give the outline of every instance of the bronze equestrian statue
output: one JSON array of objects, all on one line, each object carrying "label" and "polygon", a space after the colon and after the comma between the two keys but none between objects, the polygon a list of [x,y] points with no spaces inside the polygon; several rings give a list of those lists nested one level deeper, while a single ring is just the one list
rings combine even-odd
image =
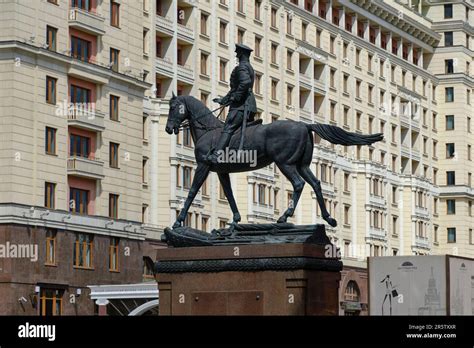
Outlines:
[{"label": "bronze equestrian statue", "polygon": [[[235,51],[240,63],[233,69],[230,80],[231,89],[225,97],[213,99],[222,107],[230,106],[229,114],[224,124],[202,102],[191,96],[172,96],[166,128],[167,134],[177,134],[181,128],[189,126],[195,147],[195,155],[197,166],[191,188],[183,208],[172,228],[180,227],[185,218],[193,200],[207,177],[210,170],[217,173],[233,213],[232,229],[242,220],[232,192],[229,173],[258,170],[274,162],[293,186],[292,202],[277,222],[282,224],[293,215],[306,182],[314,189],[324,220],[334,228],[338,223],[330,215],[325,206],[320,183],[310,169],[313,153],[313,132],[331,143],[343,145],[369,145],[383,139],[383,134],[362,135],[349,132],[335,126],[320,124],[308,124],[291,120],[276,121],[265,125],[261,124],[261,120],[253,123],[253,116],[257,112],[255,98],[252,91],[254,79],[254,71],[248,60],[253,49],[237,43]],[[224,149],[237,153],[239,160],[242,151],[255,154],[256,161],[237,161],[233,158],[222,160],[221,154]],[[247,121],[251,122],[247,128]]]}]

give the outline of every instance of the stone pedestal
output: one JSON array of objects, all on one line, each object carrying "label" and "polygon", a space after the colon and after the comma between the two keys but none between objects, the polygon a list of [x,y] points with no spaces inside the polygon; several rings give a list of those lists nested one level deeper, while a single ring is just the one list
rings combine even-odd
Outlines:
[{"label": "stone pedestal", "polygon": [[321,245],[305,243],[277,244],[226,245],[161,249],[157,251],[157,260],[155,267],[160,299],[159,311],[160,315],[338,315],[338,291],[342,263],[338,258],[327,257],[329,245]]}]

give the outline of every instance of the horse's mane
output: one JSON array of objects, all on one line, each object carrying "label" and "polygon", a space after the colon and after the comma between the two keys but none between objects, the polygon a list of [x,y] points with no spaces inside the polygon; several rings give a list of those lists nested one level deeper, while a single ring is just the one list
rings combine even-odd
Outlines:
[{"label": "horse's mane", "polygon": [[[188,96],[183,96],[177,97],[182,99],[182,100],[186,105],[188,109],[193,111],[193,114],[197,115],[206,115],[206,114],[215,116],[207,106],[199,100],[193,96],[186,95]],[[212,117],[214,118],[208,118],[206,119],[211,120],[213,120],[218,123],[216,124],[219,126],[223,126],[224,122],[216,117]],[[200,116],[202,117],[201,119],[205,121],[206,117],[205,116]]]}]

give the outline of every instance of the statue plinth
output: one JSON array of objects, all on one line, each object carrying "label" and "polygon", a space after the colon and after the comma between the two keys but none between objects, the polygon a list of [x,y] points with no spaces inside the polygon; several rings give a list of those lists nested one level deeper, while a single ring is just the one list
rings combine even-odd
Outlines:
[{"label": "statue plinth", "polygon": [[[212,236],[213,245],[205,246],[177,247],[157,250],[157,260],[155,267],[160,296],[160,315],[338,315],[338,289],[342,264],[336,253],[336,248],[328,241],[323,225],[299,226],[288,224],[286,230],[292,230],[294,235],[287,231],[275,230],[273,224],[266,225],[243,225],[238,233],[234,230],[232,236],[223,237],[219,234]],[[168,237],[178,234],[186,237],[185,230],[174,229],[175,233],[168,233]],[[273,236],[262,232],[269,227],[273,232]],[[195,230],[190,232],[195,242]],[[270,238],[274,242],[265,242],[265,238]]]}]

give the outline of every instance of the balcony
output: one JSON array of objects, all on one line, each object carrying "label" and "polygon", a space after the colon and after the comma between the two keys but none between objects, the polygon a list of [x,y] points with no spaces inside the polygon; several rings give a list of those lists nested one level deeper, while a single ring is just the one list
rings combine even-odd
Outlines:
[{"label": "balcony", "polygon": [[157,17],[156,15],[156,29],[159,31],[164,32],[170,35],[173,35],[173,22],[171,19],[164,17],[158,15]]},{"label": "balcony", "polygon": [[370,237],[378,239],[385,239],[386,237],[386,231],[383,229],[372,227],[369,228],[369,233]]},{"label": "balcony", "polygon": [[300,108],[299,110],[300,112],[300,116],[302,119],[302,121],[312,122],[311,121],[312,116],[311,111],[310,111],[304,108]]},{"label": "balcony", "polygon": [[428,209],[423,207],[417,206],[415,206],[415,215],[422,217],[426,217],[425,218],[429,217],[429,213]]},{"label": "balcony", "polygon": [[312,83],[312,79],[308,76],[304,74],[300,73],[300,85],[301,87],[306,89],[311,90]]},{"label": "balcony", "polygon": [[369,195],[369,200],[371,204],[374,204],[380,206],[385,206],[386,204],[386,200],[383,196],[371,195],[373,194]]},{"label": "balcony", "polygon": [[179,79],[184,82],[191,84],[195,83],[194,82],[194,72],[192,68],[188,66],[184,65],[179,65],[178,63],[177,69],[178,75],[178,79]]},{"label": "balcony", "polygon": [[325,95],[325,82],[322,80],[314,79],[314,86],[315,90],[318,94]]},{"label": "balcony", "polygon": [[67,165],[67,171],[68,175],[73,175],[87,178],[92,179],[99,179],[99,180],[104,178],[103,169],[104,163],[96,158],[88,158],[76,156],[72,156],[68,158]]},{"label": "balcony", "polygon": [[97,131],[99,132],[105,130],[104,121],[104,114],[94,110],[90,110],[81,108],[76,106],[68,111],[68,125],[89,130]]},{"label": "balcony", "polygon": [[167,58],[164,58],[156,57],[156,68],[157,72],[169,77],[173,78],[173,65],[172,61]]},{"label": "balcony", "polygon": [[419,248],[428,249],[429,249],[429,241],[427,237],[415,236],[415,242],[414,246]]},{"label": "balcony", "polygon": [[105,24],[104,26],[105,19],[97,14],[90,12],[77,8],[71,8],[69,11],[69,26],[76,29],[89,33],[93,35],[105,35]]},{"label": "balcony", "polygon": [[194,31],[190,28],[181,24],[178,23],[177,25],[178,29],[178,38],[188,42],[193,43],[194,41]]}]

